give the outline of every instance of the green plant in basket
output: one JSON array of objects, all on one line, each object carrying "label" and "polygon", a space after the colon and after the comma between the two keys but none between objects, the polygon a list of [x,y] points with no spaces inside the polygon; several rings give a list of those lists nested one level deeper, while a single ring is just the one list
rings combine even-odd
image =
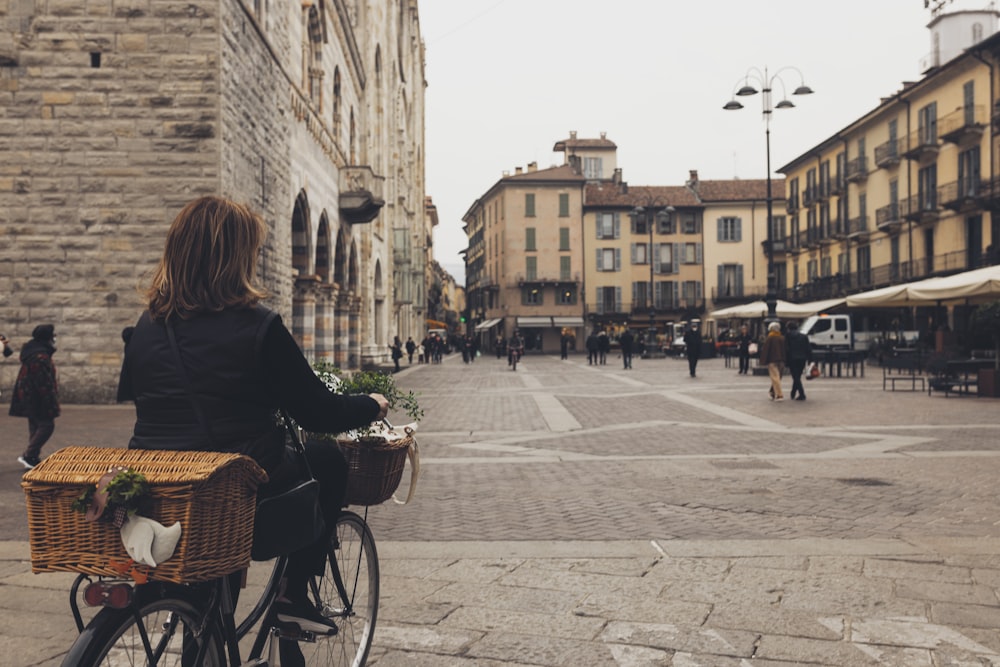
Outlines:
[{"label": "green plant in basket", "polygon": [[[88,514],[88,518],[95,520],[101,517],[111,521],[119,527],[126,517],[133,516],[147,505],[149,500],[150,486],[144,475],[131,469],[120,468],[107,472],[96,485],[88,486],[72,504],[71,508],[75,511]],[[106,497],[106,501],[95,507],[94,500],[98,492]]]},{"label": "green plant in basket", "polygon": [[[332,392],[345,395],[378,393],[386,398],[390,411],[396,410],[405,413],[410,420],[419,421],[425,412],[419,407],[418,397],[414,392],[401,390],[397,385],[393,375],[376,371],[361,371],[346,373],[331,363],[324,361],[317,361],[313,366],[316,373]],[[356,430],[360,439],[378,437],[371,428],[362,428]],[[328,434],[309,434],[310,439],[337,439]]]}]

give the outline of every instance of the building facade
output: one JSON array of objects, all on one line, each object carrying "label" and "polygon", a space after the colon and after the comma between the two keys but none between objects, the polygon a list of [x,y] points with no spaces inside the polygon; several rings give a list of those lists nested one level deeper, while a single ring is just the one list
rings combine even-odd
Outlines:
[{"label": "building facade", "polygon": [[998,263],[997,249],[1000,238],[1000,169],[997,161],[1000,120],[997,110],[1000,63],[1000,36],[996,36],[997,12],[987,10],[938,15],[930,24],[932,48],[923,78],[882,99],[876,108],[778,170],[785,175],[787,207],[787,242],[780,259],[790,280],[778,297],[801,301],[835,297],[892,284],[953,273]]},{"label": "building facade", "polygon": [[[293,4],[253,0],[193,0],[181,4],[152,0],[123,7],[111,0],[85,2],[13,2],[0,20],[0,157],[0,253],[9,288],[0,298],[0,318],[13,342],[26,339],[35,323],[52,321],[60,332],[60,378],[66,400],[111,400],[121,359],[120,330],[136,320],[143,306],[136,290],[161,255],[166,228],[185,202],[204,194],[221,194],[246,203],[262,214],[271,231],[259,270],[271,294],[267,304],[280,312],[309,358],[328,359],[348,369],[386,360],[391,337],[423,329],[420,295],[426,277],[424,165],[424,62],[416,0],[314,0]],[[17,369],[2,368],[4,384]]]}]

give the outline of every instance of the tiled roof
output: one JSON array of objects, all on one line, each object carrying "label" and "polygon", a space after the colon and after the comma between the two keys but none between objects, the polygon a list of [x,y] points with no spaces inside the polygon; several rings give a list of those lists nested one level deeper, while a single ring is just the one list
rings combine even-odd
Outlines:
[{"label": "tiled roof", "polygon": [[[749,179],[747,180],[699,180],[694,186],[703,202],[745,201],[754,199],[765,200],[767,195],[766,179]],[[772,199],[784,199],[784,178],[772,178]]]},{"label": "tiled roof", "polygon": [[553,148],[553,152],[564,152],[570,149],[579,148],[592,149],[596,148],[603,149],[616,149],[617,147],[613,141],[604,138],[602,139],[568,139],[557,141]]},{"label": "tiled roof", "polygon": [[620,186],[610,183],[591,183],[586,186],[584,203],[585,207],[610,207],[615,206],[632,208],[636,206],[661,206],[669,204],[676,207],[685,206],[699,206],[699,201],[689,189],[683,186],[629,186],[625,193]]},{"label": "tiled roof", "polygon": [[560,181],[571,180],[580,181],[585,180],[583,176],[575,172],[570,165],[566,164],[560,166],[543,169],[505,176],[503,180],[508,181]]}]

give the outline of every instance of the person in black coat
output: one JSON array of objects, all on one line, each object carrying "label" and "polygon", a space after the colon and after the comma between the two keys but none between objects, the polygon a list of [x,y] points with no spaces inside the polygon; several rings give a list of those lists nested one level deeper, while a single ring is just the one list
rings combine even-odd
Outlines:
[{"label": "person in black coat", "polygon": [[750,334],[747,325],[742,325],[738,339],[739,374],[748,374],[750,367],[750,347],[753,342],[753,338]]},{"label": "person in black coat", "polygon": [[588,365],[593,365],[597,363],[598,359],[598,352],[599,348],[598,333],[595,329],[587,338],[585,343],[588,354]]},{"label": "person in black coat", "polygon": [[688,361],[690,377],[695,377],[697,364],[700,357],[702,341],[700,332],[697,325],[692,325],[685,333],[683,339],[685,343],[685,352]]},{"label": "person in black coat", "polygon": [[619,341],[621,348],[624,369],[631,369],[632,365],[633,347],[634,339],[633,335],[626,326],[619,338]]},{"label": "person in black coat", "polygon": [[794,322],[787,325],[785,338],[786,348],[786,359],[793,380],[790,398],[794,400],[806,400],[804,389],[801,379],[804,368],[811,359],[811,344],[807,336],[798,331],[798,326]]}]

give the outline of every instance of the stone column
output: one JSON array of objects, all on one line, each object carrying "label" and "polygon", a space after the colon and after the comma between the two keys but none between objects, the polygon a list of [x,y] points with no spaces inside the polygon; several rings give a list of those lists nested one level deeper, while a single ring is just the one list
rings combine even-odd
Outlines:
[{"label": "stone column", "polygon": [[317,291],[318,295],[316,304],[315,321],[315,359],[335,363],[335,316],[338,290],[333,284],[320,284]]},{"label": "stone column", "polygon": [[318,278],[314,276],[306,276],[296,281],[293,297],[292,310],[293,334],[300,346],[304,355],[312,362],[315,358],[315,333]]}]

